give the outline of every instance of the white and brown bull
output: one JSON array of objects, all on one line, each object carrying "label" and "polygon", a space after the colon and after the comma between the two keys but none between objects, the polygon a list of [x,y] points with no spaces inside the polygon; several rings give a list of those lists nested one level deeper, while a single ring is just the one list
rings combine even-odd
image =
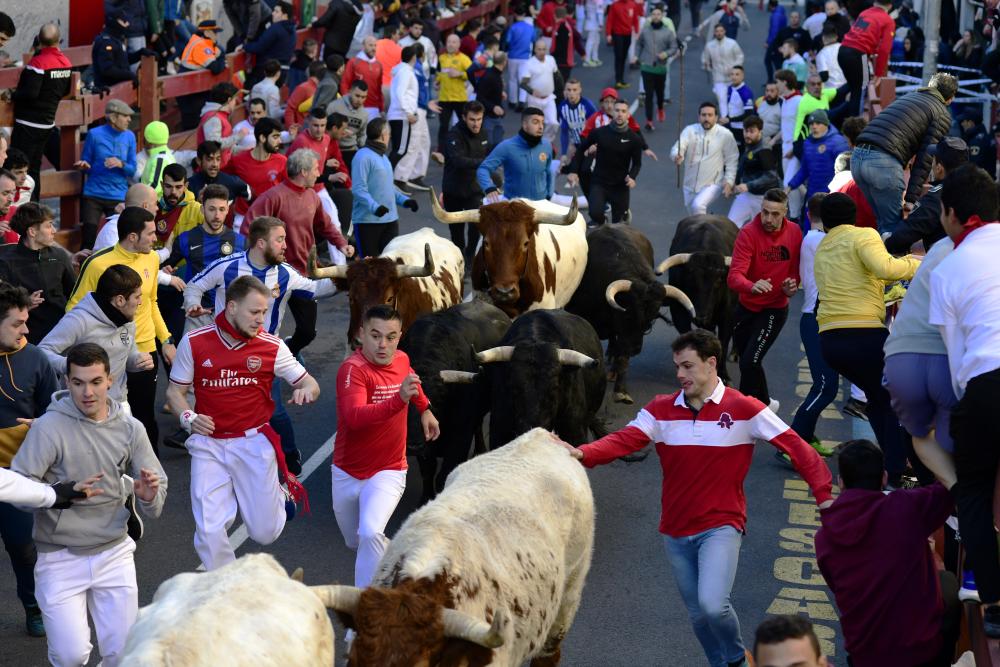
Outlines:
[{"label": "white and brown bull", "polygon": [[562,308],[568,303],[581,281],[587,262],[586,223],[578,211],[575,197],[569,209],[546,201],[516,200],[487,205],[475,210],[448,213],[439,205],[436,193],[432,190],[431,199],[434,215],[438,221],[449,224],[476,224],[482,236],[482,241],[473,261],[471,276],[473,288],[487,293],[493,303],[509,316],[514,317],[526,311],[539,308],[550,309]]},{"label": "white and brown bull", "polygon": [[465,462],[452,472],[438,497],[410,516],[390,543],[369,589],[331,585],[329,600],[347,626],[356,630],[347,663],[356,667],[446,667],[519,666],[529,659],[532,667],[548,667],[559,663],[561,642],[572,624],[590,565],[594,533],[593,495],[585,472],[546,430],[533,429],[505,446]]},{"label": "white and brown bull", "polygon": [[253,553],[209,573],[180,573],[160,585],[151,604],[139,610],[137,621],[131,628],[119,664],[134,667],[254,666],[259,667],[331,667],[335,656],[335,636],[325,603],[329,598],[329,587],[307,587],[301,583],[301,569],[290,577],[271,555]]},{"label": "white and brown bull", "polygon": [[432,229],[426,227],[409,234],[398,236],[389,243],[379,257],[368,258],[345,265],[320,268],[315,266],[314,254],[310,256],[310,273],[313,278],[331,278],[337,281],[338,289],[349,292],[350,318],[348,333],[349,343],[357,335],[364,312],[370,307],[381,304],[390,304],[401,314],[403,331],[421,314],[445,309],[462,301],[465,264],[462,252],[450,241],[435,234]]}]

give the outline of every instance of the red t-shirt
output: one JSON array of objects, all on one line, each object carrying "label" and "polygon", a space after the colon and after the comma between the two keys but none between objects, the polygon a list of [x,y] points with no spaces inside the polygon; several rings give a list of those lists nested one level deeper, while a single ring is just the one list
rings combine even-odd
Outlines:
[{"label": "red t-shirt", "polygon": [[[356,351],[340,365],[337,376],[337,410],[338,420],[333,459],[335,465],[357,479],[368,479],[383,470],[406,470],[407,405],[399,396],[399,389],[406,376],[413,372],[407,354],[397,350],[391,363],[384,366],[369,362],[360,351]],[[419,386],[417,395],[411,400],[421,413],[428,409],[430,403]]]},{"label": "red t-shirt", "polygon": [[[226,166],[223,171],[238,176],[250,186],[252,197],[255,199],[275,185],[285,180],[287,156],[277,153],[271,154],[266,161],[258,161],[252,157],[252,151],[248,150],[235,155]],[[237,213],[245,215],[250,203],[242,198],[238,198],[234,207]]]},{"label": "red t-shirt", "polygon": [[[740,304],[749,310],[758,312],[766,308],[782,308],[787,306],[789,300],[780,286],[785,279],[791,278],[800,283],[799,258],[802,241],[802,232],[798,225],[786,219],[780,230],[774,234],[764,231],[759,214],[740,230],[735,243],[728,275],[728,286],[737,293]],[[772,289],[768,292],[757,294],[752,293],[753,284],[764,278],[770,279]]]}]

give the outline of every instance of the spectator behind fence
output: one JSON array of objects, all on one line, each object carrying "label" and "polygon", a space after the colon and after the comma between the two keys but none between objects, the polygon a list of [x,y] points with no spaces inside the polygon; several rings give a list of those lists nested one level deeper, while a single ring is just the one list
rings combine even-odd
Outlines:
[{"label": "spectator behind fence", "polygon": [[250,97],[252,105],[256,99],[264,102],[267,116],[280,122],[283,117],[280,88],[277,84],[282,74],[281,65],[276,59],[269,59],[263,65],[263,77],[252,86]]},{"label": "spectator behind fence", "polygon": [[288,76],[286,82],[289,91],[293,91],[309,77],[308,69],[311,64],[318,61],[319,50],[319,46],[315,39],[308,38],[303,41],[301,49],[296,49],[294,53],[293,59],[289,67]]},{"label": "spectator behind fence", "polygon": [[324,13],[313,21],[312,26],[324,29],[324,52],[327,57],[334,54],[346,59],[355,30],[361,20],[363,13],[362,3],[358,0],[333,0],[328,5]]},{"label": "spectator behind fence", "polygon": [[234,133],[230,117],[238,102],[240,91],[232,84],[228,82],[223,82],[215,85],[208,93],[208,97],[201,110],[197,134],[197,140],[199,144],[208,140],[219,142],[222,149],[222,167],[225,168],[232,156],[233,147],[243,139],[243,134]]},{"label": "spectator behind fence", "polygon": [[[246,42],[244,47],[247,53],[255,55],[260,64],[272,58],[278,61],[281,65],[283,72],[287,71],[294,55],[296,36],[296,23],[292,17],[294,11],[292,4],[284,0],[279,0],[273,4],[270,25],[256,39]],[[258,81],[262,75],[262,65],[257,65],[249,77],[249,81]],[[285,82],[283,76],[279,83]]]},{"label": "spectator behind fence", "polygon": [[123,81],[135,81],[137,78],[129,66],[138,59],[138,55],[130,56],[126,50],[126,35],[129,25],[127,18],[118,9],[112,9],[106,16],[104,29],[94,40],[92,48],[92,68],[95,88],[99,89],[112,86]]},{"label": "spectator behind fence", "polygon": [[306,118],[306,114],[312,105],[312,101],[320,81],[325,76],[326,68],[324,62],[315,61],[308,66],[308,78],[293,90],[289,88],[290,92],[284,114],[285,126],[289,128],[302,125]]},{"label": "spectator behind fence", "polygon": [[[199,22],[196,32],[192,35],[183,49],[180,59],[179,72],[207,70],[216,75],[220,74],[226,67],[225,54],[216,42],[221,29],[214,20],[209,19]],[[177,102],[182,115],[181,122],[182,129],[189,129],[197,127],[202,106],[207,98],[207,93],[195,93],[178,97]]]}]

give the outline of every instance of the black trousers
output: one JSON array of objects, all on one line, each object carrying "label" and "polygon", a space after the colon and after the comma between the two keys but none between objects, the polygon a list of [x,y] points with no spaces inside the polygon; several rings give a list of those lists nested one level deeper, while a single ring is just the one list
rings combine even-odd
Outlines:
[{"label": "black trousers", "polygon": [[447,135],[450,128],[452,113],[461,123],[461,113],[466,102],[460,101],[458,102],[439,102],[441,110],[438,119],[439,123],[437,137],[437,151],[442,152],[447,140]]},{"label": "black trousers", "polygon": [[651,121],[655,119],[654,114],[654,94],[656,99],[655,102],[656,109],[663,109],[664,107],[666,74],[660,74],[643,71],[641,74],[645,91],[645,112],[647,121]]},{"label": "black trousers", "polygon": [[115,213],[116,206],[121,202],[84,196],[81,200],[81,206],[80,217],[82,229],[81,249],[93,249],[98,231],[98,225],[102,216],[107,217]]},{"label": "black trousers", "polygon": [[358,224],[354,229],[357,255],[359,258],[380,256],[387,244],[399,234],[399,227],[398,220],[387,223],[370,223]]},{"label": "black trousers", "polygon": [[389,156],[393,169],[407,152],[408,147],[410,140],[410,123],[405,119],[400,120],[390,120],[391,140],[392,151]]},{"label": "black trousers", "polygon": [[341,226],[341,232],[345,237],[350,233],[351,229],[353,198],[353,194],[351,190],[344,187],[332,187],[327,184],[327,190],[337,209],[338,214]]},{"label": "black trousers", "polygon": [[968,382],[965,393],[952,412],[950,432],[954,442],[954,459],[958,481],[951,491],[955,497],[961,529],[961,539],[966,549],[967,561],[974,573],[981,600],[985,603],[1000,602],[1000,556],[994,524],[993,499],[997,468],[1000,461],[1000,433],[989,416],[996,410],[1000,393],[1000,368],[973,378]]},{"label": "black trousers", "polygon": [[673,23],[676,31],[679,31],[681,23],[681,19],[683,0],[668,0],[666,4],[666,13]]},{"label": "black trousers", "polygon": [[5,549],[10,559],[16,582],[16,594],[24,607],[37,605],[34,593],[35,587],[33,572],[37,557],[36,549],[32,539],[33,517],[31,513],[25,512],[8,503],[0,503],[0,537],[3,541]]},{"label": "black trousers", "polygon": [[10,146],[24,152],[29,160],[28,174],[34,179],[35,187],[31,194],[31,201],[38,201],[40,194],[40,170],[47,143],[54,128],[35,128],[15,122],[13,126]]},{"label": "black trousers", "polygon": [[738,303],[735,314],[733,337],[735,348],[739,355],[740,379],[739,392],[755,398],[767,405],[770,399],[763,363],[765,356],[779,335],[787,318],[788,307],[777,309],[764,309],[758,312],[751,311]]},{"label": "black trousers", "polygon": [[158,457],[159,431],[156,416],[155,405],[157,382],[159,366],[159,356],[154,352],[151,356],[153,361],[153,369],[127,373],[128,402],[133,416],[141,422],[145,428],[149,439],[154,451]]},{"label": "black trousers", "polygon": [[838,53],[838,62],[844,74],[849,97],[849,103],[844,117],[861,116],[863,111],[862,96],[864,85],[864,68],[865,58],[863,53],[851,47],[842,46]]},{"label": "black trousers", "polygon": [[161,314],[174,341],[179,342],[183,336],[186,317],[183,305],[183,292],[176,289],[171,285],[159,285],[157,292],[157,304]]},{"label": "black trousers", "polygon": [[624,83],[624,76],[628,52],[629,47],[631,43],[631,34],[627,35],[612,35],[612,44],[614,56],[614,70],[616,83]]},{"label": "black trousers", "polygon": [[288,347],[293,355],[297,355],[305,347],[315,339],[318,307],[316,301],[310,298],[291,296],[288,301],[288,307],[295,322],[295,331],[288,341]]},{"label": "black trousers", "polygon": [[611,186],[595,181],[591,183],[588,196],[589,206],[592,222],[596,225],[602,225],[606,222],[605,209],[607,204],[611,204],[611,222],[620,223],[629,207],[630,195],[630,189],[624,184]]},{"label": "black trousers", "polygon": [[[452,242],[461,250],[468,264],[471,258],[475,254],[480,237],[480,233],[477,225],[469,223],[448,225]],[[475,195],[471,196],[443,193],[443,208],[449,212],[479,209],[482,204],[482,197]]]},{"label": "black trousers", "polygon": [[903,443],[903,430],[892,408],[888,392],[882,385],[884,366],[883,346],[888,334],[888,329],[880,328],[835,329],[819,333],[821,350],[824,359],[831,368],[864,391],[867,398],[866,414],[885,457],[885,466],[891,482],[896,483],[905,466],[905,451]]}]

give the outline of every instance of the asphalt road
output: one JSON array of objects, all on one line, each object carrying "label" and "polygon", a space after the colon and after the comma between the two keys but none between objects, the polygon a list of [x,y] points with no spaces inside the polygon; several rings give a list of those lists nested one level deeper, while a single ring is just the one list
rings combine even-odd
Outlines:
[{"label": "asphalt road", "polygon": [[[596,547],[582,605],[563,647],[564,664],[600,667],[706,664],[668,567],[658,528],[660,473],[656,456],[636,464],[615,463],[590,472],[597,508]],[[826,654],[844,665],[843,646],[831,596],[816,568],[811,538],[818,523],[815,507],[799,477],[774,459],[772,447],[759,444],[745,485],[750,517],[733,594],[745,641],[751,644],[755,626],[769,613],[805,613],[816,623]],[[334,378],[343,353],[347,318],[345,296],[339,295],[320,304],[321,335],[304,353],[304,362],[324,390],[317,405],[291,409],[304,459],[312,512],[291,522],[278,542],[264,549],[247,540],[239,554],[263,550],[274,555],[287,569],[303,566],[307,583],[352,583],[354,554],[344,546],[331,509],[329,442],[336,428]],[[182,451],[163,448],[163,463],[169,476],[168,503],[161,519],[146,522],[147,532],[136,553],[141,605],[149,603],[159,583],[175,574],[195,569],[199,563],[192,546],[193,520],[190,513],[188,456]],[[634,224],[652,239],[657,261],[665,257],[676,224],[684,215],[683,200],[668,153],[678,131],[679,77],[675,64],[667,121],[646,137],[661,160],[645,162],[632,197]],[[601,415],[614,427],[622,427],[652,396],[677,390],[668,346],[677,331],[658,321],[631,365],[630,386],[636,406],[613,404],[609,390]],[[770,387],[782,404],[778,414],[788,423],[810,384],[796,328],[802,299],[795,298],[787,325],[765,361]],[[46,664],[45,640],[27,638],[8,560],[0,557],[0,664],[26,667]],[[695,121],[698,102],[714,99],[706,74],[699,68],[702,40],[695,38],[685,58],[684,124]],[[741,30],[739,41],[747,55],[747,81],[760,93],[765,74],[761,58],[768,16],[747,3],[752,28]],[[603,47],[604,66],[594,69],[577,68],[573,74],[583,81],[585,95],[595,100],[603,87],[613,83],[610,47]],[[825,440],[839,442],[852,436],[852,424],[831,407],[820,422],[818,433]],[[447,238],[447,231],[433,220],[426,195],[420,195],[420,213],[402,212],[402,233],[430,225]],[[406,492],[388,528],[390,536],[417,505],[420,479],[411,473]],[[636,94],[638,71],[627,73],[632,86],[623,93],[630,101]],[[163,414],[161,430],[166,434],[175,431],[175,419]],[[440,167],[432,166],[427,182],[440,183]],[[685,37],[691,29],[686,11],[679,32]],[[712,212],[726,213],[729,202],[719,202]],[[508,124],[508,136],[517,128],[513,119]],[[98,664],[96,647],[90,664]],[[234,538],[244,535],[236,524]]]}]

